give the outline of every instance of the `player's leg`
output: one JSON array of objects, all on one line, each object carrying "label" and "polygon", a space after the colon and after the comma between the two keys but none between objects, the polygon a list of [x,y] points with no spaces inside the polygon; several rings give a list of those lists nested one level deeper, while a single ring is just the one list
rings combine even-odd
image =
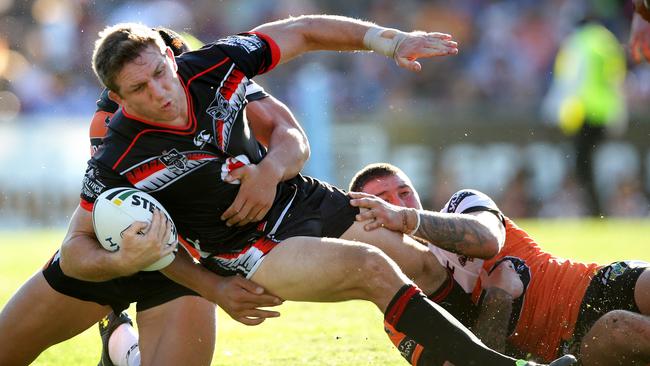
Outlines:
[{"label": "player's leg", "polygon": [[444,283],[447,278],[447,272],[444,268],[426,246],[403,234],[382,228],[369,231],[364,230],[363,225],[366,223],[354,222],[341,237],[343,239],[358,241],[370,244],[380,249],[396,262],[400,268],[425,294],[430,295],[434,293]]},{"label": "player's leg", "polygon": [[600,294],[591,300],[590,308],[593,312],[591,319],[598,317],[582,339],[580,351],[582,361],[585,366],[600,365],[648,365],[650,361],[650,308],[650,273],[647,262],[617,262],[605,267],[598,272],[590,288],[598,288]]},{"label": "player's leg", "polygon": [[155,365],[210,365],[215,347],[216,317],[214,304],[198,296],[183,296],[137,313],[137,321],[140,338],[140,347],[142,366]]},{"label": "player's leg", "polygon": [[295,237],[284,241],[267,254],[251,278],[272,293],[288,300],[327,302],[361,299],[372,301],[385,315],[386,320],[399,331],[409,335],[438,356],[437,363],[442,365],[447,359],[458,366],[474,364],[489,365],[516,365],[516,360],[500,354],[487,348],[472,334],[447,312],[426,298],[399,269],[397,265],[381,251],[369,245],[338,239],[303,237]]},{"label": "player's leg", "polygon": [[53,345],[75,336],[96,323],[110,311],[109,307],[90,302],[80,300],[60,293],[53,289],[44,278],[43,274],[39,271],[24,284],[6,305],[0,314],[0,365],[26,365],[32,362],[42,351]]},{"label": "player's leg", "polygon": [[619,365],[632,366],[636,365],[645,366],[650,362],[650,317],[640,314],[623,310],[615,310],[606,314],[596,322],[583,338],[580,352],[583,366],[594,366]]}]

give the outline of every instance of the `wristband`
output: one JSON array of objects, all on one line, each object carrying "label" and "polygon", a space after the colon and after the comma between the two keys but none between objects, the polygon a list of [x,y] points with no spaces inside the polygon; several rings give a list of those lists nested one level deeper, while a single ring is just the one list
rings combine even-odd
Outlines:
[{"label": "wristband", "polygon": [[394,29],[379,27],[375,26],[371,26],[364,35],[363,43],[366,48],[384,55],[391,58],[395,58],[396,51],[402,41],[406,38],[406,34],[398,30]]}]

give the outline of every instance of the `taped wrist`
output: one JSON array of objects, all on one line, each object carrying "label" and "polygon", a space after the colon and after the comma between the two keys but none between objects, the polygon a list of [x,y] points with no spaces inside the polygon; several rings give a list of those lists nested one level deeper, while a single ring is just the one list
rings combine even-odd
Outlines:
[{"label": "taped wrist", "polygon": [[363,42],[364,46],[368,49],[382,54],[393,59],[401,42],[406,38],[406,34],[400,31],[395,29],[372,26],[367,31],[364,37]]}]

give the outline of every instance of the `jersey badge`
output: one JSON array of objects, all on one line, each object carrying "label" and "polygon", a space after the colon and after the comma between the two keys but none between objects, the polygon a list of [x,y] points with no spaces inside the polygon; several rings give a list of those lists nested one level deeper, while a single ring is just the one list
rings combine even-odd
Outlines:
[{"label": "jersey badge", "polygon": [[172,172],[176,174],[181,174],[187,170],[187,157],[180,153],[175,149],[163,153],[159,160]]},{"label": "jersey badge", "polygon": [[193,142],[196,147],[202,148],[204,147],[206,143],[208,143],[212,140],[212,136],[209,132],[205,130],[201,130],[197,135],[195,135]]}]

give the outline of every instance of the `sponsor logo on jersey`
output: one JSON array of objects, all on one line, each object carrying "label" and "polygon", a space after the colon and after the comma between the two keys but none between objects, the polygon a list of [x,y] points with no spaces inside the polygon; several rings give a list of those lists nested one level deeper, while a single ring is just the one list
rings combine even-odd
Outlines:
[{"label": "sponsor logo on jersey", "polygon": [[467,264],[467,262],[473,262],[475,258],[464,255],[458,255],[458,261],[461,266],[465,267]]},{"label": "sponsor logo on jersey", "polygon": [[82,183],[82,194],[87,197],[91,198],[95,198],[101,194],[105,189],[106,187],[99,179],[97,171],[92,167],[87,170]]},{"label": "sponsor logo on jersey", "polygon": [[206,143],[208,143],[212,140],[212,136],[209,132],[205,130],[201,130],[197,135],[195,135],[193,142],[196,147],[202,148],[204,147]]},{"label": "sponsor logo on jersey", "polygon": [[187,162],[187,158],[183,155],[179,153],[176,149],[173,149],[168,152],[164,152],[162,156],[159,159],[170,171],[176,174],[180,174],[186,171],[188,167]]},{"label": "sponsor logo on jersey", "polygon": [[248,53],[254,52],[254,51],[262,48],[265,44],[256,36],[247,36],[233,35],[219,41],[219,43],[223,44],[242,48]]}]

